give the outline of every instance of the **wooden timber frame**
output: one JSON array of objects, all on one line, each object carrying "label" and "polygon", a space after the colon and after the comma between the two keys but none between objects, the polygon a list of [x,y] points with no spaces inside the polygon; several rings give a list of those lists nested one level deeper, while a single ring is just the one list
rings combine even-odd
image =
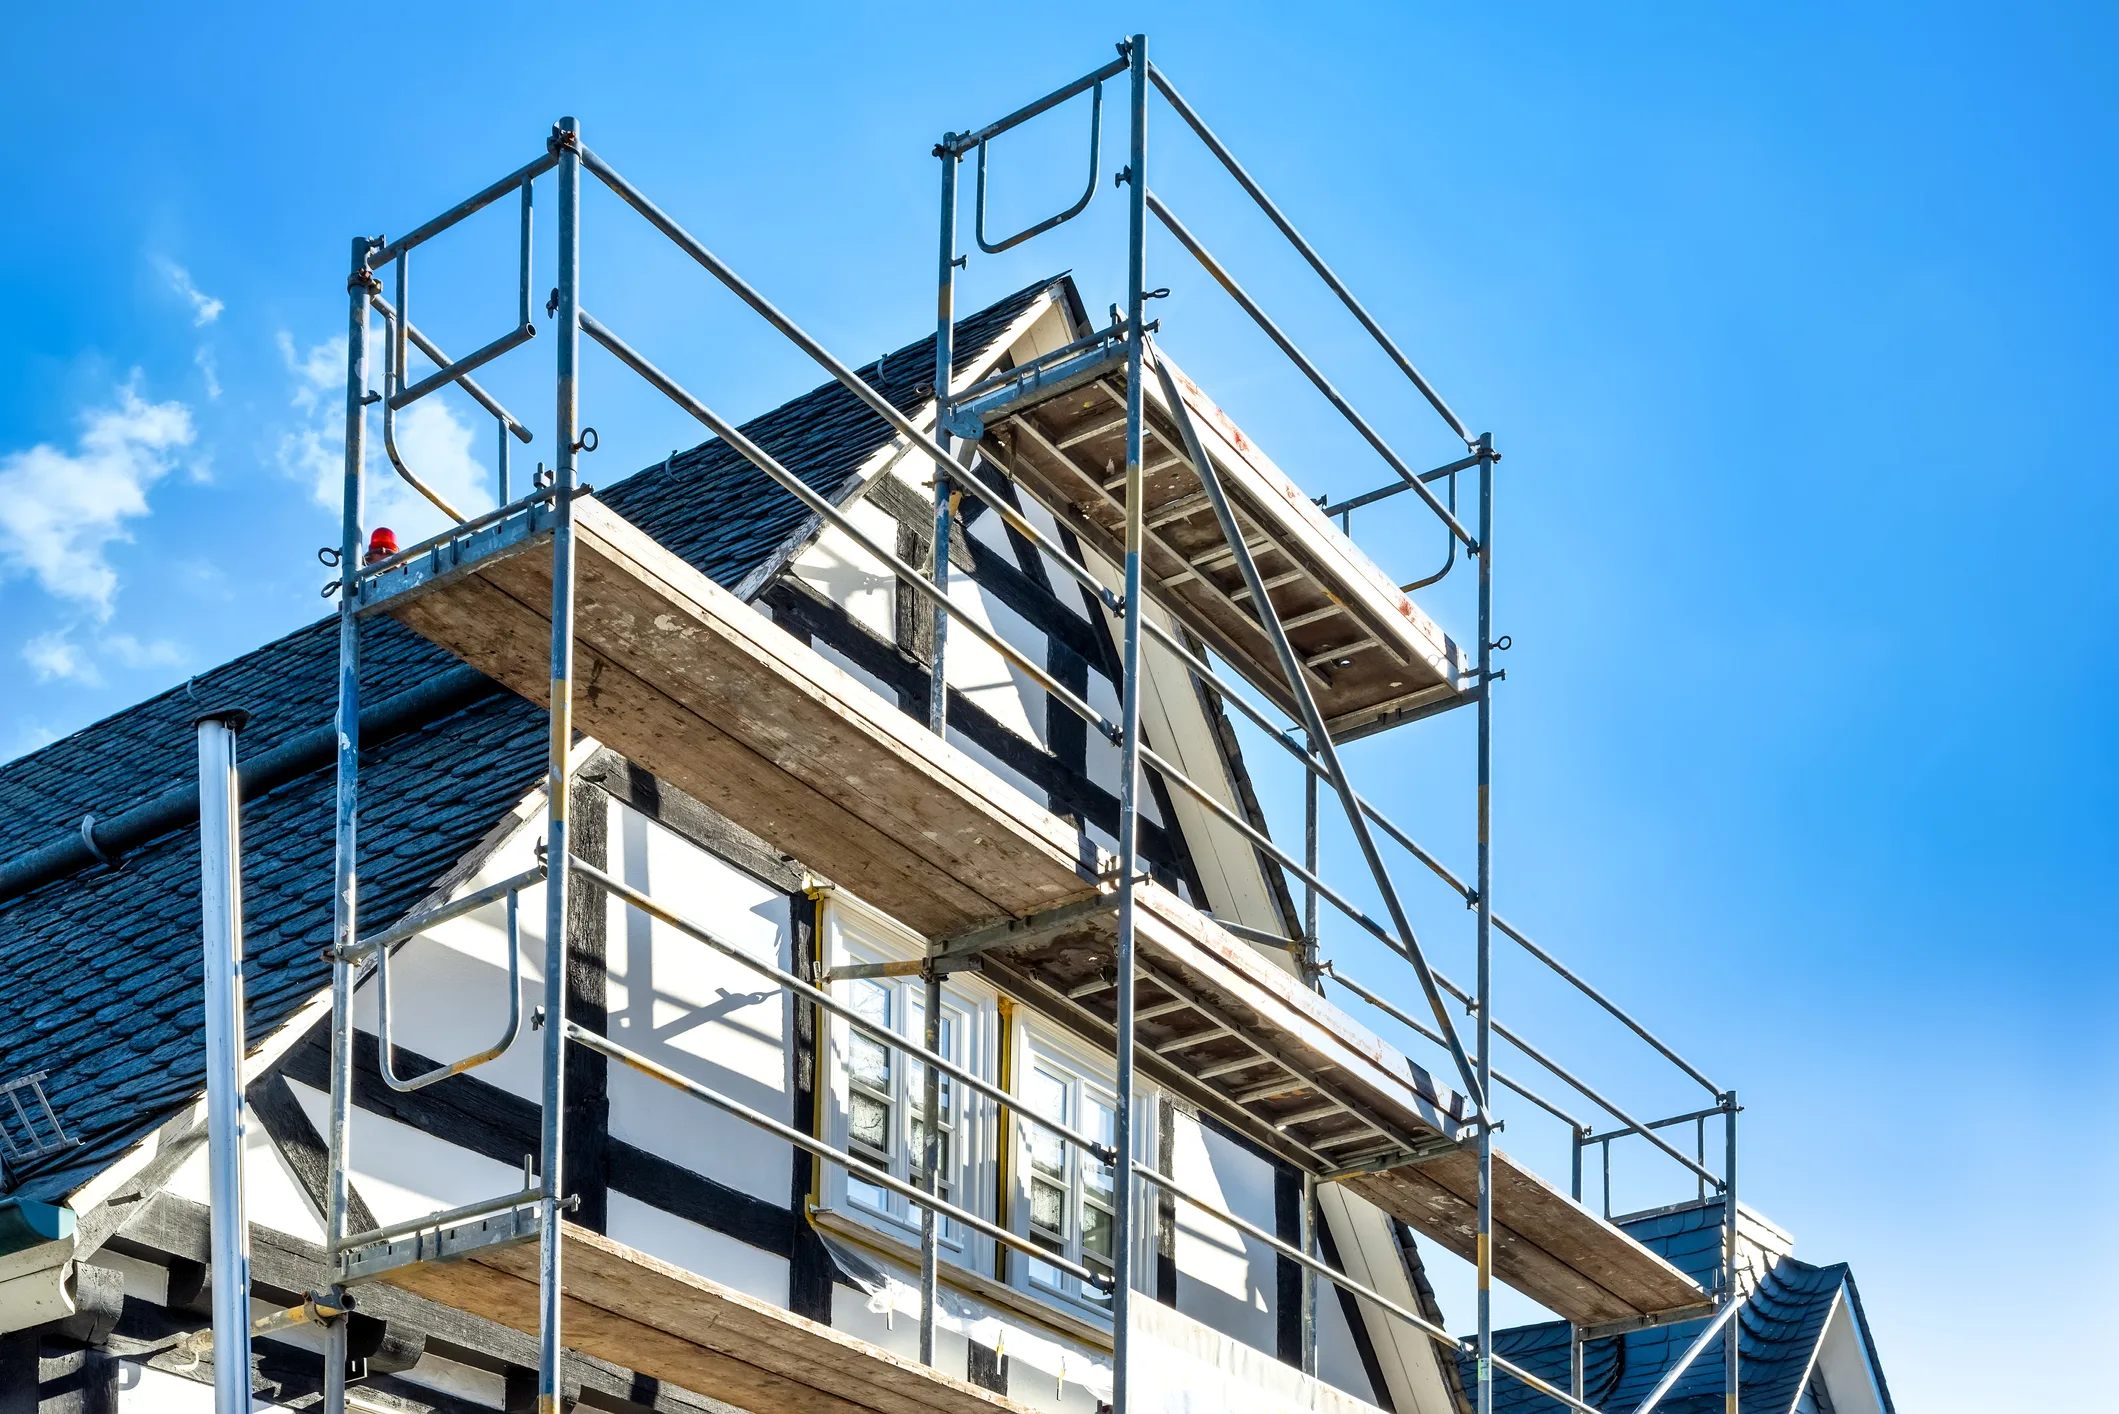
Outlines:
[{"label": "wooden timber frame", "polygon": [[[1530,1379],[1492,1352],[1491,1279],[1497,1275],[1570,1321],[1576,1338],[1734,1306],[1735,1101],[1492,913],[1493,440],[1470,433],[1148,59],[1146,35],[1131,36],[1117,59],[985,129],[944,135],[934,397],[918,418],[894,407],[583,144],[573,118],[556,124],[544,155],[398,241],[355,240],[349,318],[345,502],[339,558],[340,658],[327,1254],[337,1281],[383,1279],[537,1335],[540,1411],[559,1409],[564,1345],[772,1413],[1016,1407],[933,1367],[939,1211],[1007,1243],[1023,1240],[937,1198],[931,1147],[904,1193],[924,1211],[920,1363],[910,1363],[564,1222],[564,1048],[584,1035],[566,1016],[569,779],[585,736],[666,779],[813,871],[926,935],[930,1024],[943,972],[973,966],[1039,1011],[1112,1048],[1117,1076],[1113,1143],[1068,1136],[1108,1163],[1131,1154],[1136,1075],[1145,1075],[1318,1181],[1337,1181],[1477,1267],[1477,1336],[1463,1342],[1319,1263],[1308,1203],[1296,1259],[1475,1362],[1477,1414],[1491,1414],[1496,1374]],[[358,931],[359,628],[373,614],[393,617],[550,712],[540,1155],[523,1191],[367,1234],[347,1231],[354,987],[370,954]],[[932,603],[931,702],[923,726],[596,500],[579,484],[579,351],[584,332],[806,505],[809,534],[839,532]],[[1500,925],[1714,1093],[1730,1147],[1716,1176],[1540,1057],[1547,1068],[1715,1186],[1727,1213],[1723,1276],[1709,1291],[1581,1203],[1558,1191],[1495,1148],[1491,934]],[[910,566],[580,307],[579,229],[586,170],[820,365],[935,467],[931,566]],[[958,163],[979,156],[978,244],[995,253],[1072,218],[1097,188],[1072,209],[994,245],[985,238],[985,144],[1016,125],[1124,76],[1129,105],[1127,293],[1110,326],[1019,368],[977,380],[953,367]],[[1445,634],[1200,389],[1151,348],[1145,238],[1151,209],[1393,467],[1477,565],[1478,633],[1469,654]],[[1156,90],[1260,205],[1462,441],[1468,456],[1422,476],[1396,456],[1147,189],[1146,113]],[[454,383],[523,441],[530,434],[468,375],[531,337],[530,190],[548,172],[558,185],[555,464],[531,494],[496,511],[465,521],[403,465],[391,435],[394,411]],[[1211,693],[1242,707],[1339,798],[1388,918],[1370,920],[1316,874],[1316,791],[1301,861],[1183,777],[1142,738],[1144,643],[1152,635]],[[950,627],[979,636],[1120,750],[1119,825],[1111,853],[948,743],[946,655]],[[946,574],[955,496],[975,494],[1121,625],[1116,723],[949,603]],[[1225,926],[1145,876],[1137,852],[1140,790],[1146,770],[1186,789],[1304,885],[1311,906],[1302,937],[1280,940]],[[1477,713],[1477,875],[1462,885],[1356,795],[1337,754],[1340,742],[1466,704]],[[453,363],[411,326],[404,286],[407,253],[477,210],[520,192],[522,328]],[[1407,959],[1457,1074],[1442,1083],[1321,997],[1315,902],[1323,897]],[[1465,1046],[1375,845],[1372,816],[1475,909],[1479,969]],[[459,523],[435,541],[387,556],[365,544],[366,407],[378,400],[395,469]],[[1135,1183],[1114,1193],[1112,1410],[1127,1414]],[[981,454],[1121,577],[1113,586],[966,468]],[[1427,480],[1476,468],[1476,530],[1427,490]],[[343,1321],[330,1328],[324,1409],[345,1414]],[[1210,654],[1296,723],[1276,729],[1206,662]],[[383,393],[368,393],[369,325],[380,309],[388,341]],[[665,1080],[753,1123],[776,1124],[670,1072]],[[408,340],[439,367],[408,383]],[[915,1062],[934,1058],[932,1037],[894,1043]],[[383,300],[375,273],[395,265],[397,304]],[[1533,1387],[1591,1414],[1575,1388]],[[1150,621],[1147,604],[1168,612],[1189,641]],[[924,1065],[931,1113],[942,1068]],[[1010,1101],[1016,1122],[1052,1125]]]}]

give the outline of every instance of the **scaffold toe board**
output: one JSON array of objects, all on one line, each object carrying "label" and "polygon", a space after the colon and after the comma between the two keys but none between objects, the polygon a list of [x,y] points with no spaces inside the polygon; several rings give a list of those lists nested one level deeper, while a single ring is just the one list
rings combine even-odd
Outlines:
[{"label": "scaffold toe board", "polygon": [[[576,567],[574,726],[726,815],[790,856],[932,937],[1028,914],[1092,893],[1102,861],[1074,827],[1058,819],[594,499],[583,495],[572,502]],[[549,510],[513,515],[476,554],[408,562],[364,587],[362,612],[387,612],[531,701],[548,702],[552,545]]]},{"label": "scaffold toe board", "polygon": [[[1171,1063],[1166,1083],[1191,1079],[1195,1099],[1210,1091],[1225,1117],[1250,1121],[1299,1150],[1319,1172],[1372,1155],[1375,1170],[1347,1178],[1348,1186],[1419,1233],[1468,1258],[1475,1254],[1476,1153],[1447,1141],[1467,1135],[1467,1101],[1248,944],[1165,889],[1147,883],[1136,889],[1141,1051]],[[1577,1324],[1589,1325],[1702,1307],[1707,1294],[1676,1267],[1497,1151],[1494,1157],[1495,1269],[1506,1283]],[[1113,915],[1088,915],[986,950],[993,961],[1109,1021],[1115,1010]],[[1395,1156],[1425,1151],[1433,1156],[1392,1163]]]},{"label": "scaffold toe board", "polygon": [[[1355,737],[1466,699],[1473,686],[1466,655],[1217,405],[1172,365],[1171,370],[1203,445],[1226,489],[1272,602],[1300,658],[1325,722],[1337,740]],[[985,428],[982,447],[1096,552],[1116,564],[1125,556],[1126,346],[1115,342],[1102,355],[1075,355],[1082,368],[1049,380],[1006,384],[972,403]],[[1255,614],[1237,564],[1163,397],[1160,379],[1146,379],[1142,568],[1153,597],[1283,707],[1293,707],[1270,640]]]},{"label": "scaffold toe board", "polygon": [[[682,1388],[705,1391],[757,1414],[1001,1414],[1026,1406],[572,1224],[562,1226],[566,1346]],[[533,1245],[487,1251],[464,1260],[411,1266],[391,1271],[385,1281],[434,1301],[533,1335],[539,1328],[539,1248]]]}]

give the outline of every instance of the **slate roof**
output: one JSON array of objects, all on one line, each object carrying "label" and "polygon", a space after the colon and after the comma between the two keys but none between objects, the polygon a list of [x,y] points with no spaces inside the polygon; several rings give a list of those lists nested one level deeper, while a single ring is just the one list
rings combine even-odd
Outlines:
[{"label": "slate roof", "polygon": [[[1843,1264],[1817,1267],[1785,1256],[1772,1266],[1737,1317],[1741,1407],[1764,1414],[1790,1414],[1797,1404],[1836,1297],[1845,1290],[1863,1341],[1873,1347],[1849,1269]],[[1708,1324],[1701,1319],[1590,1342],[1585,1351],[1585,1399],[1607,1414],[1625,1414],[1638,1406]],[[1635,1237],[1705,1285],[1716,1281],[1720,1259],[1720,1207],[1713,1203],[1672,1210],[1622,1224]],[[1569,1380],[1569,1327],[1563,1321],[1496,1331],[1496,1353],[1564,1389]],[[1659,1414],[1719,1414],[1722,1409],[1726,1329],[1687,1371],[1658,1408]],[[1503,1374],[1494,1384],[1495,1414],[1560,1414],[1566,1406]],[[1472,1360],[1459,1356],[1459,1372],[1468,1389],[1475,1377]]]},{"label": "slate roof", "polygon": [[[43,1069],[47,1096],[77,1147],[11,1167],[8,1195],[58,1202],[189,1102],[204,1088],[196,835],[188,826],[141,846],[114,872],[97,869],[56,880],[0,906],[0,1079]],[[0,768],[0,860],[74,830],[84,812],[107,817],[196,776],[195,717],[209,707],[240,706],[252,712],[241,747],[251,757],[328,722],[335,707],[336,617],[303,628]],[[544,711],[495,687],[493,697],[363,755],[361,913],[370,926],[403,915],[544,777]],[[333,773],[325,768],[245,806],[246,1003],[250,1043],[260,1043],[330,982],[320,951],[329,943]],[[600,499],[722,584],[731,588],[804,527],[807,512],[725,444],[713,440],[598,491]],[[891,439],[888,424],[832,382],[746,423],[742,430],[819,490],[835,496],[866,459]],[[363,700],[392,696],[457,663],[447,653],[388,620],[363,625]],[[908,413],[924,404],[934,365],[932,335],[858,371]],[[962,362],[987,349],[1048,288],[1073,297],[1063,275],[1028,287],[959,322],[955,341]]]}]

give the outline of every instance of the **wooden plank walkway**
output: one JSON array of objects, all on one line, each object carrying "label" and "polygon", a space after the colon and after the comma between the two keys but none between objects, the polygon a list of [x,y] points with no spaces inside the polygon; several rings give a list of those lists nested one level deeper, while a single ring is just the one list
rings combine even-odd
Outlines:
[{"label": "wooden plank walkway", "polygon": [[[562,1224],[565,1346],[653,1377],[764,1414],[1011,1414],[1029,1407],[571,1224]],[[383,1279],[391,1285],[532,1335],[538,1331],[540,1246],[533,1243],[479,1252],[463,1260],[398,1267]]]},{"label": "wooden plank walkway", "polygon": [[[1307,667],[1312,691],[1334,739],[1347,740],[1467,699],[1466,653],[1336,526],[1227,414],[1171,364],[1171,370],[1206,453],[1213,461],[1276,610]],[[1261,690],[1293,710],[1273,648],[1251,607],[1234,557],[1184,449],[1158,378],[1146,388],[1143,575],[1150,594]],[[1125,390],[1123,347],[1118,345],[1103,368],[1058,381],[981,410],[988,430],[981,449],[1010,470],[1062,523],[1114,564],[1123,561]],[[1434,534],[1418,536],[1417,555],[1439,561],[1446,540],[1438,522]]]},{"label": "wooden plank walkway", "polygon": [[[1001,983],[1015,976],[1096,1021],[1110,1019],[1114,920],[1104,858],[1068,825],[598,503],[577,499],[576,727],[728,816],[812,870],[936,940],[1068,907],[1063,925],[1026,928],[976,949]],[[1165,889],[1140,889],[1141,1049],[1199,1098],[1320,1172],[1391,1166],[1348,1179],[1365,1196],[1451,1250],[1465,1251],[1464,1151],[1448,1147],[1466,1118],[1462,1099],[1262,954]],[[1496,1272],[1537,1301],[1583,1325],[1698,1306],[1705,1294],[1673,1266],[1504,1158],[1498,1156]],[[490,552],[385,578],[366,594],[365,612],[387,612],[533,701],[547,701],[551,535],[529,518],[518,535],[496,534]]]}]

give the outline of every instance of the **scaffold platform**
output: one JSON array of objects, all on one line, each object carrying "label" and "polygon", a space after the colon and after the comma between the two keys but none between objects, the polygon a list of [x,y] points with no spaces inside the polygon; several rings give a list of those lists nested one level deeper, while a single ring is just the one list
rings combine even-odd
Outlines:
[{"label": "scaffold platform", "polygon": [[[1339,529],[1221,408],[1172,365],[1170,371],[1229,498],[1280,622],[1298,651],[1313,695],[1335,739],[1344,741],[1470,700],[1470,664],[1463,650]],[[1113,565],[1125,558],[1126,344],[1113,334],[1071,351],[1059,350],[974,386],[957,404],[959,418],[974,418],[984,431],[980,448],[1038,497],[1068,529]],[[1187,455],[1159,381],[1147,380],[1143,390],[1149,446],[1143,465],[1143,575],[1149,595],[1287,711],[1295,710],[1265,628],[1251,606],[1235,557]]]},{"label": "scaffold platform", "polygon": [[[928,936],[944,965],[977,966],[1087,1030],[1110,1025],[1115,1002],[1116,894],[1106,866],[1076,830],[586,494],[571,501],[576,558],[574,719],[579,729],[708,804],[821,875]],[[1452,1251],[1466,1251],[1475,1189],[1467,1102],[1233,933],[1168,890],[1144,881],[1135,890],[1140,973],[1138,1041],[1149,1074],[1312,1173],[1337,1179]],[[363,585],[361,611],[392,616],[532,701],[549,701],[552,510],[540,502],[412,551]],[[1496,1273],[1534,1299],[1583,1326],[1706,1306],[1702,1288],[1618,1229],[1496,1152]]]}]

